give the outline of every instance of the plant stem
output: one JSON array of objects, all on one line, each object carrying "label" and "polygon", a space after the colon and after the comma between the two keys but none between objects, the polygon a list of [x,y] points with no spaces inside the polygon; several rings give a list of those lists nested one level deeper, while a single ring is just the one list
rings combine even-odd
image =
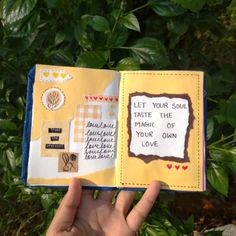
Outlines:
[{"label": "plant stem", "polygon": [[210,101],[218,104],[219,102],[216,100],[209,97],[206,99]]},{"label": "plant stem", "polygon": [[25,221],[21,224],[16,233],[17,236],[20,235],[21,235],[20,232],[25,226],[26,224],[30,222],[30,220],[31,220],[35,217],[46,211],[45,208],[44,210],[40,210],[42,211],[37,212]]},{"label": "plant stem", "polygon": [[234,133],[221,139],[216,141],[209,145],[208,144],[208,148],[210,148],[217,144],[218,144],[226,140],[235,136],[236,136],[236,134]]},{"label": "plant stem", "polygon": [[147,3],[136,8],[132,10],[127,13],[128,14],[135,12],[148,6],[152,4],[151,3],[154,1],[149,1],[151,2],[147,2]]}]

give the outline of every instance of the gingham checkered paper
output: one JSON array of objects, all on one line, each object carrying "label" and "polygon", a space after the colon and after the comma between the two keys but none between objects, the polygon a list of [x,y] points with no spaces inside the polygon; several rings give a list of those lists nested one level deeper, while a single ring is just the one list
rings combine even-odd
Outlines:
[{"label": "gingham checkered paper", "polygon": [[101,106],[99,105],[88,105],[81,104],[77,105],[75,114],[74,133],[74,142],[83,142],[84,140],[84,131],[86,122],[85,119],[101,119]]}]

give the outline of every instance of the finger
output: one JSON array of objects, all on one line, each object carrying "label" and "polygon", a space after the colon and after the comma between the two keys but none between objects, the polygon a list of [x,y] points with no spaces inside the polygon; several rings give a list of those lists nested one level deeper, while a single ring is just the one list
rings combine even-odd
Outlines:
[{"label": "finger", "polygon": [[51,224],[51,225],[55,226],[55,228],[62,230],[66,230],[72,226],[74,221],[75,216],[79,205],[80,204],[81,192],[81,184],[78,178],[73,178],[69,186],[68,190],[61,203],[57,211]]},{"label": "finger", "polygon": [[112,202],[111,201],[115,193],[115,191],[100,191],[98,198],[100,200]]},{"label": "finger", "polygon": [[160,189],[160,183],[157,181],[153,181],[147,189],[144,194],[140,200],[136,205],[131,211],[127,217],[127,223],[131,230],[135,231],[134,232],[138,231],[141,225],[151,209],[159,193]]},{"label": "finger", "polygon": [[120,193],[118,194],[115,206],[117,210],[121,212],[125,215],[127,214],[134,199],[136,194],[136,192],[132,191],[120,191]]}]

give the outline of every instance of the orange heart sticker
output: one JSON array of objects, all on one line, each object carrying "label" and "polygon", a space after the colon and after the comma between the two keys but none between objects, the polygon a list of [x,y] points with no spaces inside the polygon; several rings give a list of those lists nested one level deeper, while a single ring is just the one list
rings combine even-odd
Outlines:
[{"label": "orange heart sticker", "polygon": [[54,72],[53,75],[54,78],[57,78],[59,74],[56,72]]},{"label": "orange heart sticker", "polygon": [[49,76],[49,72],[44,72],[43,75],[44,77],[48,77]]}]

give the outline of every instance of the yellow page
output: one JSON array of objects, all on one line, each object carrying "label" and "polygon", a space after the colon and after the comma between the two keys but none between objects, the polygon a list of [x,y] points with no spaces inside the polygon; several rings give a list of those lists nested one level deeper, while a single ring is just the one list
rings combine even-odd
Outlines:
[{"label": "yellow page", "polygon": [[127,71],[121,73],[119,109],[118,152],[118,164],[116,176],[118,186],[123,187],[131,187],[146,188],[152,180],[160,180],[162,189],[194,191],[201,191],[205,188],[204,153],[204,138],[203,72],[185,71]]},{"label": "yellow page", "polygon": [[92,186],[114,186],[114,179],[116,155],[115,151],[116,147],[116,133],[118,110],[118,101],[119,73],[115,71],[44,65],[36,65],[35,80],[33,91],[33,96],[32,123],[28,169],[28,177],[27,181],[29,185],[67,185],[71,177],[81,177],[83,185]]}]

